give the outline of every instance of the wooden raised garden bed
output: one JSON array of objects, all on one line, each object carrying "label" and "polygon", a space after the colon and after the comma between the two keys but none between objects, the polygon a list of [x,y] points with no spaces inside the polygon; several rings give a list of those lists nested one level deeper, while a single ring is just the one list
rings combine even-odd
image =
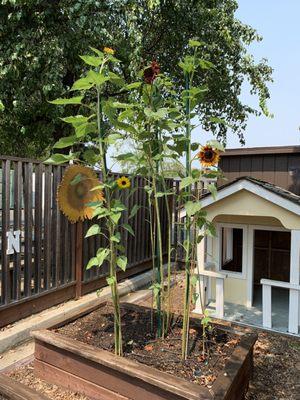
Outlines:
[{"label": "wooden raised garden bed", "polygon": [[[195,348],[185,365],[180,360],[178,348],[180,348],[180,320],[174,316],[172,333],[165,342],[157,342],[149,333],[147,318],[151,316],[151,309],[131,304],[122,304],[124,343],[125,358],[113,355],[111,327],[103,321],[109,320],[112,325],[112,315],[107,310],[111,307],[109,303],[104,303],[86,311],[76,319],[68,320],[64,323],[47,330],[42,330],[31,333],[35,340],[35,374],[42,379],[82,393],[93,399],[100,400],[192,400],[212,399],[237,400],[244,398],[252,372],[253,347],[257,338],[256,334],[245,334],[226,327],[214,326],[216,342],[211,345],[211,356],[207,357],[208,362],[201,359],[201,322],[199,318],[191,318],[191,346]],[[211,384],[200,384],[197,377],[215,370],[217,371]],[[163,362],[170,359],[175,372],[167,373]],[[219,337],[224,338],[224,343],[218,344]]]}]

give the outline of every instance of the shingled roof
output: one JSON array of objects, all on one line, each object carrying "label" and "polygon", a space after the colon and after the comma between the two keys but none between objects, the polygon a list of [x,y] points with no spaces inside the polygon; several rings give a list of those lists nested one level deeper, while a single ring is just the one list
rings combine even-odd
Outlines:
[{"label": "shingled roof", "polygon": [[[218,191],[219,191],[236,183],[243,180],[246,180],[274,193],[298,205],[300,205],[300,196],[297,195],[287,190],[273,184],[248,176],[244,176],[237,178],[234,180],[219,187],[218,186]],[[206,193],[203,197],[206,197],[210,195],[210,193]]]}]

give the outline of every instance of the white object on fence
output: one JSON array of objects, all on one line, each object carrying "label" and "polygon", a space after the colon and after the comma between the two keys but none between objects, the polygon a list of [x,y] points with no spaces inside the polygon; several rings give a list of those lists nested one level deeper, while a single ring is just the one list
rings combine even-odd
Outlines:
[{"label": "white object on fence", "polygon": [[20,252],[20,239],[21,231],[19,230],[17,230],[13,232],[12,231],[8,231],[6,234],[7,238],[7,249],[6,254],[9,255]]}]

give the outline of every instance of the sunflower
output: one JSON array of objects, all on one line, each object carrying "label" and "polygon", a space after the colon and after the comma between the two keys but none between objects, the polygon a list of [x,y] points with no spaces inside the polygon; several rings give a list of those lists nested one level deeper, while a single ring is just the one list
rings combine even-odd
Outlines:
[{"label": "sunflower", "polygon": [[114,55],[115,51],[115,50],[109,47],[104,47],[103,52],[104,50],[104,53],[112,55]]},{"label": "sunflower", "polygon": [[204,146],[203,146],[200,151],[197,155],[203,167],[210,167],[215,165],[218,164],[220,158],[219,151],[208,145]]},{"label": "sunflower", "polygon": [[144,79],[145,83],[150,84],[152,84],[160,72],[160,68],[159,64],[155,61],[152,61],[151,65],[147,68],[144,71]]},{"label": "sunflower", "polygon": [[86,204],[97,201],[103,201],[104,199],[103,192],[99,189],[91,190],[100,184],[96,174],[92,169],[81,165],[71,165],[66,170],[64,174],[60,185],[57,192],[57,199],[60,209],[65,216],[73,223],[82,220],[92,218],[94,209]]},{"label": "sunflower", "polygon": [[130,188],[131,184],[129,178],[128,178],[124,176],[121,177],[116,180],[116,182],[117,184],[120,189],[125,189]]}]

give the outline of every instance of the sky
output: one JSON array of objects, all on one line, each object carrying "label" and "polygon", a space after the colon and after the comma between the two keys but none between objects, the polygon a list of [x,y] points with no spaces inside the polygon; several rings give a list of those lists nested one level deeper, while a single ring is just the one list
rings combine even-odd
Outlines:
[{"label": "sky", "polygon": [[[266,57],[270,66],[274,69],[273,77],[274,83],[269,85],[271,96],[268,105],[270,112],[274,113],[274,118],[258,117],[251,116],[245,133],[246,147],[292,145],[300,145],[300,30],[299,26],[300,8],[300,0],[239,0],[239,8],[236,15],[241,21],[254,27],[263,38],[263,41],[250,45],[249,51],[257,61]],[[238,140],[234,135],[229,134],[227,144],[227,148],[241,147]],[[257,98],[247,93],[243,93],[242,98],[248,104],[257,106],[258,102]],[[201,142],[211,138],[209,134],[201,132]],[[199,138],[198,131],[193,133]]]}]

